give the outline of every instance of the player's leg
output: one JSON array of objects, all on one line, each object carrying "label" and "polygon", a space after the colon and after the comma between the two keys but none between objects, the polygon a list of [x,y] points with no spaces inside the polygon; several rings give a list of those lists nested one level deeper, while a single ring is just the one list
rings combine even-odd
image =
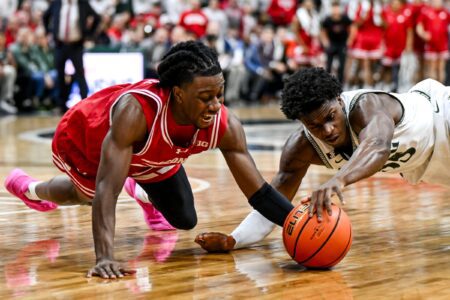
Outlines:
[{"label": "player's leg", "polygon": [[142,188],[140,184],[137,184],[135,180],[131,178],[127,178],[124,186],[125,190],[129,195],[135,199],[138,204],[142,207],[144,214],[144,218],[148,226],[153,230],[159,231],[172,230],[176,229],[166,220],[159,210],[157,210],[149,199],[147,192]]},{"label": "player's leg", "polygon": [[45,199],[51,201],[60,205],[86,205],[91,204],[92,200],[78,189],[67,175],[60,175],[62,176],[57,176],[47,181],[37,184],[35,190],[36,195],[41,199]]},{"label": "player's leg", "polygon": [[80,192],[73,183],[67,176],[59,176],[45,182],[41,182],[33,178],[20,169],[14,169],[7,177],[5,181],[5,187],[9,192],[22,200],[30,208],[40,211],[48,211],[56,209],[58,206],[57,204],[63,205],[88,204],[90,200],[89,197]]},{"label": "player's leg", "polygon": [[182,165],[177,173],[171,177],[160,182],[144,184],[139,184],[147,194],[149,199],[152,203],[163,215],[174,228],[189,230],[196,226],[197,222],[197,217],[194,205],[194,199],[191,187],[184,169]]},{"label": "player's leg", "polygon": [[437,80],[442,83],[445,82],[446,76],[446,69],[445,71],[446,63],[446,59],[442,56],[440,56],[437,60]]}]

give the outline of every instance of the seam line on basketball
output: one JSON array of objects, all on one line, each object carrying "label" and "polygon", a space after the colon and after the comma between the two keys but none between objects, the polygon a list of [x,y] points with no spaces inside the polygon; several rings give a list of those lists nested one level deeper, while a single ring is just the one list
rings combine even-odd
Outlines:
[{"label": "seam line on basketball", "polygon": [[333,229],[327,238],[317,250],[311,255],[306,259],[298,263],[301,264],[306,263],[307,261],[312,259],[317,253],[321,251],[321,250],[326,244],[333,234],[340,220],[341,214],[341,208],[339,208],[339,213],[338,218],[335,224]]},{"label": "seam line on basketball", "polygon": [[297,247],[299,238],[300,238],[302,232],[308,223],[312,218],[307,217],[309,218],[308,219],[303,225],[296,238],[293,251],[293,255],[290,256],[295,260]]},{"label": "seam line on basketball", "polygon": [[333,265],[336,261],[340,261],[346,254],[349,250],[349,248],[347,251],[347,248],[351,242],[352,240],[352,230],[350,227],[350,236],[346,246],[342,252],[338,257],[338,258],[333,261],[324,267],[324,268],[328,268]]}]

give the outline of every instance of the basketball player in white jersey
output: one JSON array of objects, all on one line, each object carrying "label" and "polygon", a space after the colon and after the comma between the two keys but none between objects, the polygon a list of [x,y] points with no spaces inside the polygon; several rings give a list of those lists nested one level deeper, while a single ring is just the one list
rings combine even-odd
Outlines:
[{"label": "basketball player in white jersey", "polygon": [[[293,74],[285,83],[282,99],[282,110],[287,118],[301,121],[302,127],[288,138],[281,155],[280,168],[271,185],[292,201],[310,165],[315,164],[338,170],[332,178],[314,190],[309,198],[311,203],[309,214],[311,218],[316,211],[319,222],[322,218],[322,206],[331,215],[331,196],[336,195],[344,204],[343,188],[378,172],[398,173],[411,184],[426,182],[450,186],[450,121],[450,88],[430,79],[418,83],[406,93],[398,94],[369,90],[359,90],[342,93],[341,85],[334,77],[321,68],[308,68]],[[212,252],[223,251],[245,247],[261,240],[271,232],[275,225],[266,219],[256,211],[252,211],[236,229],[229,236],[219,233],[204,233],[197,236],[196,241],[205,249]]]}]

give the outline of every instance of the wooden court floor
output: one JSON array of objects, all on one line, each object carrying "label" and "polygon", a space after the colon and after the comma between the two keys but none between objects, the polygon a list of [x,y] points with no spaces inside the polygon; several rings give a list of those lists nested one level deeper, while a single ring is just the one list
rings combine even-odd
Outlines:
[{"label": "wooden court floor", "polygon": [[[347,202],[344,208],[352,221],[354,238],[352,247],[344,260],[330,271],[309,271],[298,266],[284,250],[279,227],[265,240],[251,248],[226,254],[207,254],[192,241],[197,234],[206,231],[230,232],[251,209],[245,198],[240,192],[219,152],[204,153],[190,158],[185,166],[193,187],[199,221],[197,227],[189,231],[153,232],[147,228],[138,205],[123,192],[118,202],[115,243],[116,257],[137,269],[137,275],[120,280],[87,279],[83,276],[95,261],[91,229],[91,213],[89,207],[64,207],[48,213],[42,213],[29,209],[19,200],[8,194],[3,185],[7,173],[14,167],[20,167],[39,179],[48,179],[60,172],[51,164],[49,142],[33,141],[33,131],[53,129],[59,119],[52,117],[0,117],[0,247],[0,299],[450,299],[450,197],[447,189],[431,185],[409,186],[396,176],[377,176],[349,187],[345,191]],[[269,181],[277,170],[280,151],[251,151],[256,163],[265,178]],[[303,195],[329,178],[331,173],[323,168],[317,167],[311,169],[304,181],[296,201]],[[241,118],[272,118],[280,115],[275,108],[258,111],[239,111]],[[271,135],[264,136],[265,128],[259,140],[271,140]]]}]

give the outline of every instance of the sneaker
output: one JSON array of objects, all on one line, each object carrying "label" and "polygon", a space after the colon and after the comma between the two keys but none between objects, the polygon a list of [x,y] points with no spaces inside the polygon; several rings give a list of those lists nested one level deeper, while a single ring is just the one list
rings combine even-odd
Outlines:
[{"label": "sneaker", "polygon": [[28,189],[29,183],[39,181],[33,178],[32,178],[20,169],[14,169],[7,177],[5,181],[5,186],[8,191],[12,194],[19,198],[29,207],[35,210],[44,212],[49,211],[56,209],[58,205],[52,202],[45,200],[32,200],[26,197],[25,193],[29,190]]},{"label": "sneaker", "polygon": [[156,231],[175,230],[175,229],[164,217],[151,203],[144,202],[139,199],[135,196],[135,191],[136,181],[131,178],[127,178],[124,186],[125,190],[128,194],[135,199],[142,208],[144,212],[144,217],[147,224],[151,229]]}]

